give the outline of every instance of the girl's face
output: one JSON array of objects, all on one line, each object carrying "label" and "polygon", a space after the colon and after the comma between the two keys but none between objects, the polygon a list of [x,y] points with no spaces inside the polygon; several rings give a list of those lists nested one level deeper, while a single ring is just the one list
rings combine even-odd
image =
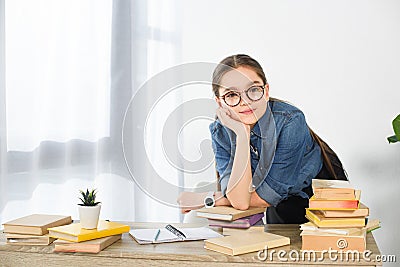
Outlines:
[{"label": "girl's face", "polygon": [[[216,97],[217,103],[222,107],[229,109],[232,118],[250,126],[253,127],[258,120],[263,116],[266,111],[267,103],[269,99],[269,89],[268,84],[265,84],[264,94],[258,101],[254,101],[249,98],[245,91],[251,88],[248,92],[250,96],[258,94],[254,92],[255,87],[264,86],[262,79],[250,67],[241,66],[224,74],[220,82],[219,95],[221,97]],[[239,104],[233,107],[229,106],[222,97],[226,95],[225,100],[229,103],[229,98],[236,95],[228,94],[232,92],[239,93],[241,97]]]}]

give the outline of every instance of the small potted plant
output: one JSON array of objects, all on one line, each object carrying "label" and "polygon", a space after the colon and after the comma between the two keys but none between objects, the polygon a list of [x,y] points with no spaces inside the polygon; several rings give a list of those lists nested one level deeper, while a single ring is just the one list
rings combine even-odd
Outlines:
[{"label": "small potted plant", "polygon": [[81,227],[87,229],[93,229],[97,228],[99,218],[100,210],[101,207],[100,202],[96,202],[96,193],[97,195],[96,189],[91,190],[91,192],[88,188],[86,191],[87,192],[80,190],[81,197],[79,199],[83,202],[78,204],[79,206],[79,215],[80,219]]}]

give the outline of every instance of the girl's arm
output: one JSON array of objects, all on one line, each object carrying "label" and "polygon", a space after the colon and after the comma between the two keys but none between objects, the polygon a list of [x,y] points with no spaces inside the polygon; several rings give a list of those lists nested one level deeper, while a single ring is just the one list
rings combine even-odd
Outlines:
[{"label": "girl's arm", "polygon": [[[252,204],[252,177],[249,146],[250,142],[250,126],[232,118],[230,111],[221,107],[217,111],[217,115],[223,125],[232,130],[236,135],[236,148],[233,162],[232,169],[227,187],[226,195],[232,206],[238,209],[245,210]],[[258,199],[254,199],[258,204]]]},{"label": "girl's arm", "polygon": [[[190,192],[182,192],[178,198],[177,202],[179,203],[182,213],[188,213],[189,211],[204,207],[204,199],[208,193],[206,192],[202,193]],[[224,197],[221,191],[214,192],[214,197],[216,202],[215,205],[218,206],[232,206],[228,198]],[[256,192],[252,192],[251,197],[250,206],[261,207],[266,207],[271,206],[266,202],[260,198]]]},{"label": "girl's arm", "polygon": [[[245,210],[250,206],[265,207],[271,206],[270,204],[260,197],[256,192],[252,190],[252,178],[250,158],[250,151],[249,147],[250,141],[250,126],[242,123],[232,118],[229,110],[220,107],[217,111],[217,115],[223,125],[235,132],[236,136],[236,145],[235,156],[233,162],[232,169],[228,183],[226,193],[227,198],[223,196],[221,192],[215,192],[214,197],[216,201],[216,206],[232,206],[235,208]],[[182,213],[186,213],[191,210],[200,208],[204,206],[203,202],[208,192],[201,193],[189,192],[184,192],[179,196],[178,200]]]},{"label": "girl's arm", "polygon": [[253,193],[252,191],[251,197],[250,206],[259,207],[267,207],[271,206],[270,204],[263,199],[254,191]]},{"label": "girl's arm", "polygon": [[252,177],[250,159],[250,152],[249,147],[250,137],[250,133],[249,129],[245,129],[236,132],[236,145],[235,156],[233,162],[232,169],[227,187],[226,194],[227,197],[230,201],[233,207],[242,210],[246,210],[250,206],[251,198]]},{"label": "girl's arm", "polygon": [[[266,201],[259,197],[259,196],[255,191],[251,193],[250,206],[255,207],[268,207],[271,205],[270,204],[266,202]],[[222,192],[218,191],[220,192],[215,192],[215,194],[216,206],[232,206],[231,203],[228,198],[224,197],[223,196]]]}]

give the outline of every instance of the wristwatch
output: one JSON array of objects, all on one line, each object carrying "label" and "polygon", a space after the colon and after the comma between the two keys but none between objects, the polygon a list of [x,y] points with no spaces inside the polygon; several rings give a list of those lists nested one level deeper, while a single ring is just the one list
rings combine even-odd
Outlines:
[{"label": "wristwatch", "polygon": [[204,205],[206,208],[210,208],[215,206],[214,192],[213,191],[209,191],[207,195],[204,200]]}]

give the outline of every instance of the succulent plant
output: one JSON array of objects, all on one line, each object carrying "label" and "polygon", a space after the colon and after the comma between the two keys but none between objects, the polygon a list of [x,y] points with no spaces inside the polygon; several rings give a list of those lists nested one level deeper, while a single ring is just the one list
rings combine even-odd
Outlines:
[{"label": "succulent plant", "polygon": [[99,204],[101,202],[96,202],[96,193],[97,195],[96,189],[94,189],[90,191],[87,188],[86,192],[81,190],[79,190],[82,197],[78,198],[83,202],[78,204],[78,205],[83,206],[95,206]]}]

